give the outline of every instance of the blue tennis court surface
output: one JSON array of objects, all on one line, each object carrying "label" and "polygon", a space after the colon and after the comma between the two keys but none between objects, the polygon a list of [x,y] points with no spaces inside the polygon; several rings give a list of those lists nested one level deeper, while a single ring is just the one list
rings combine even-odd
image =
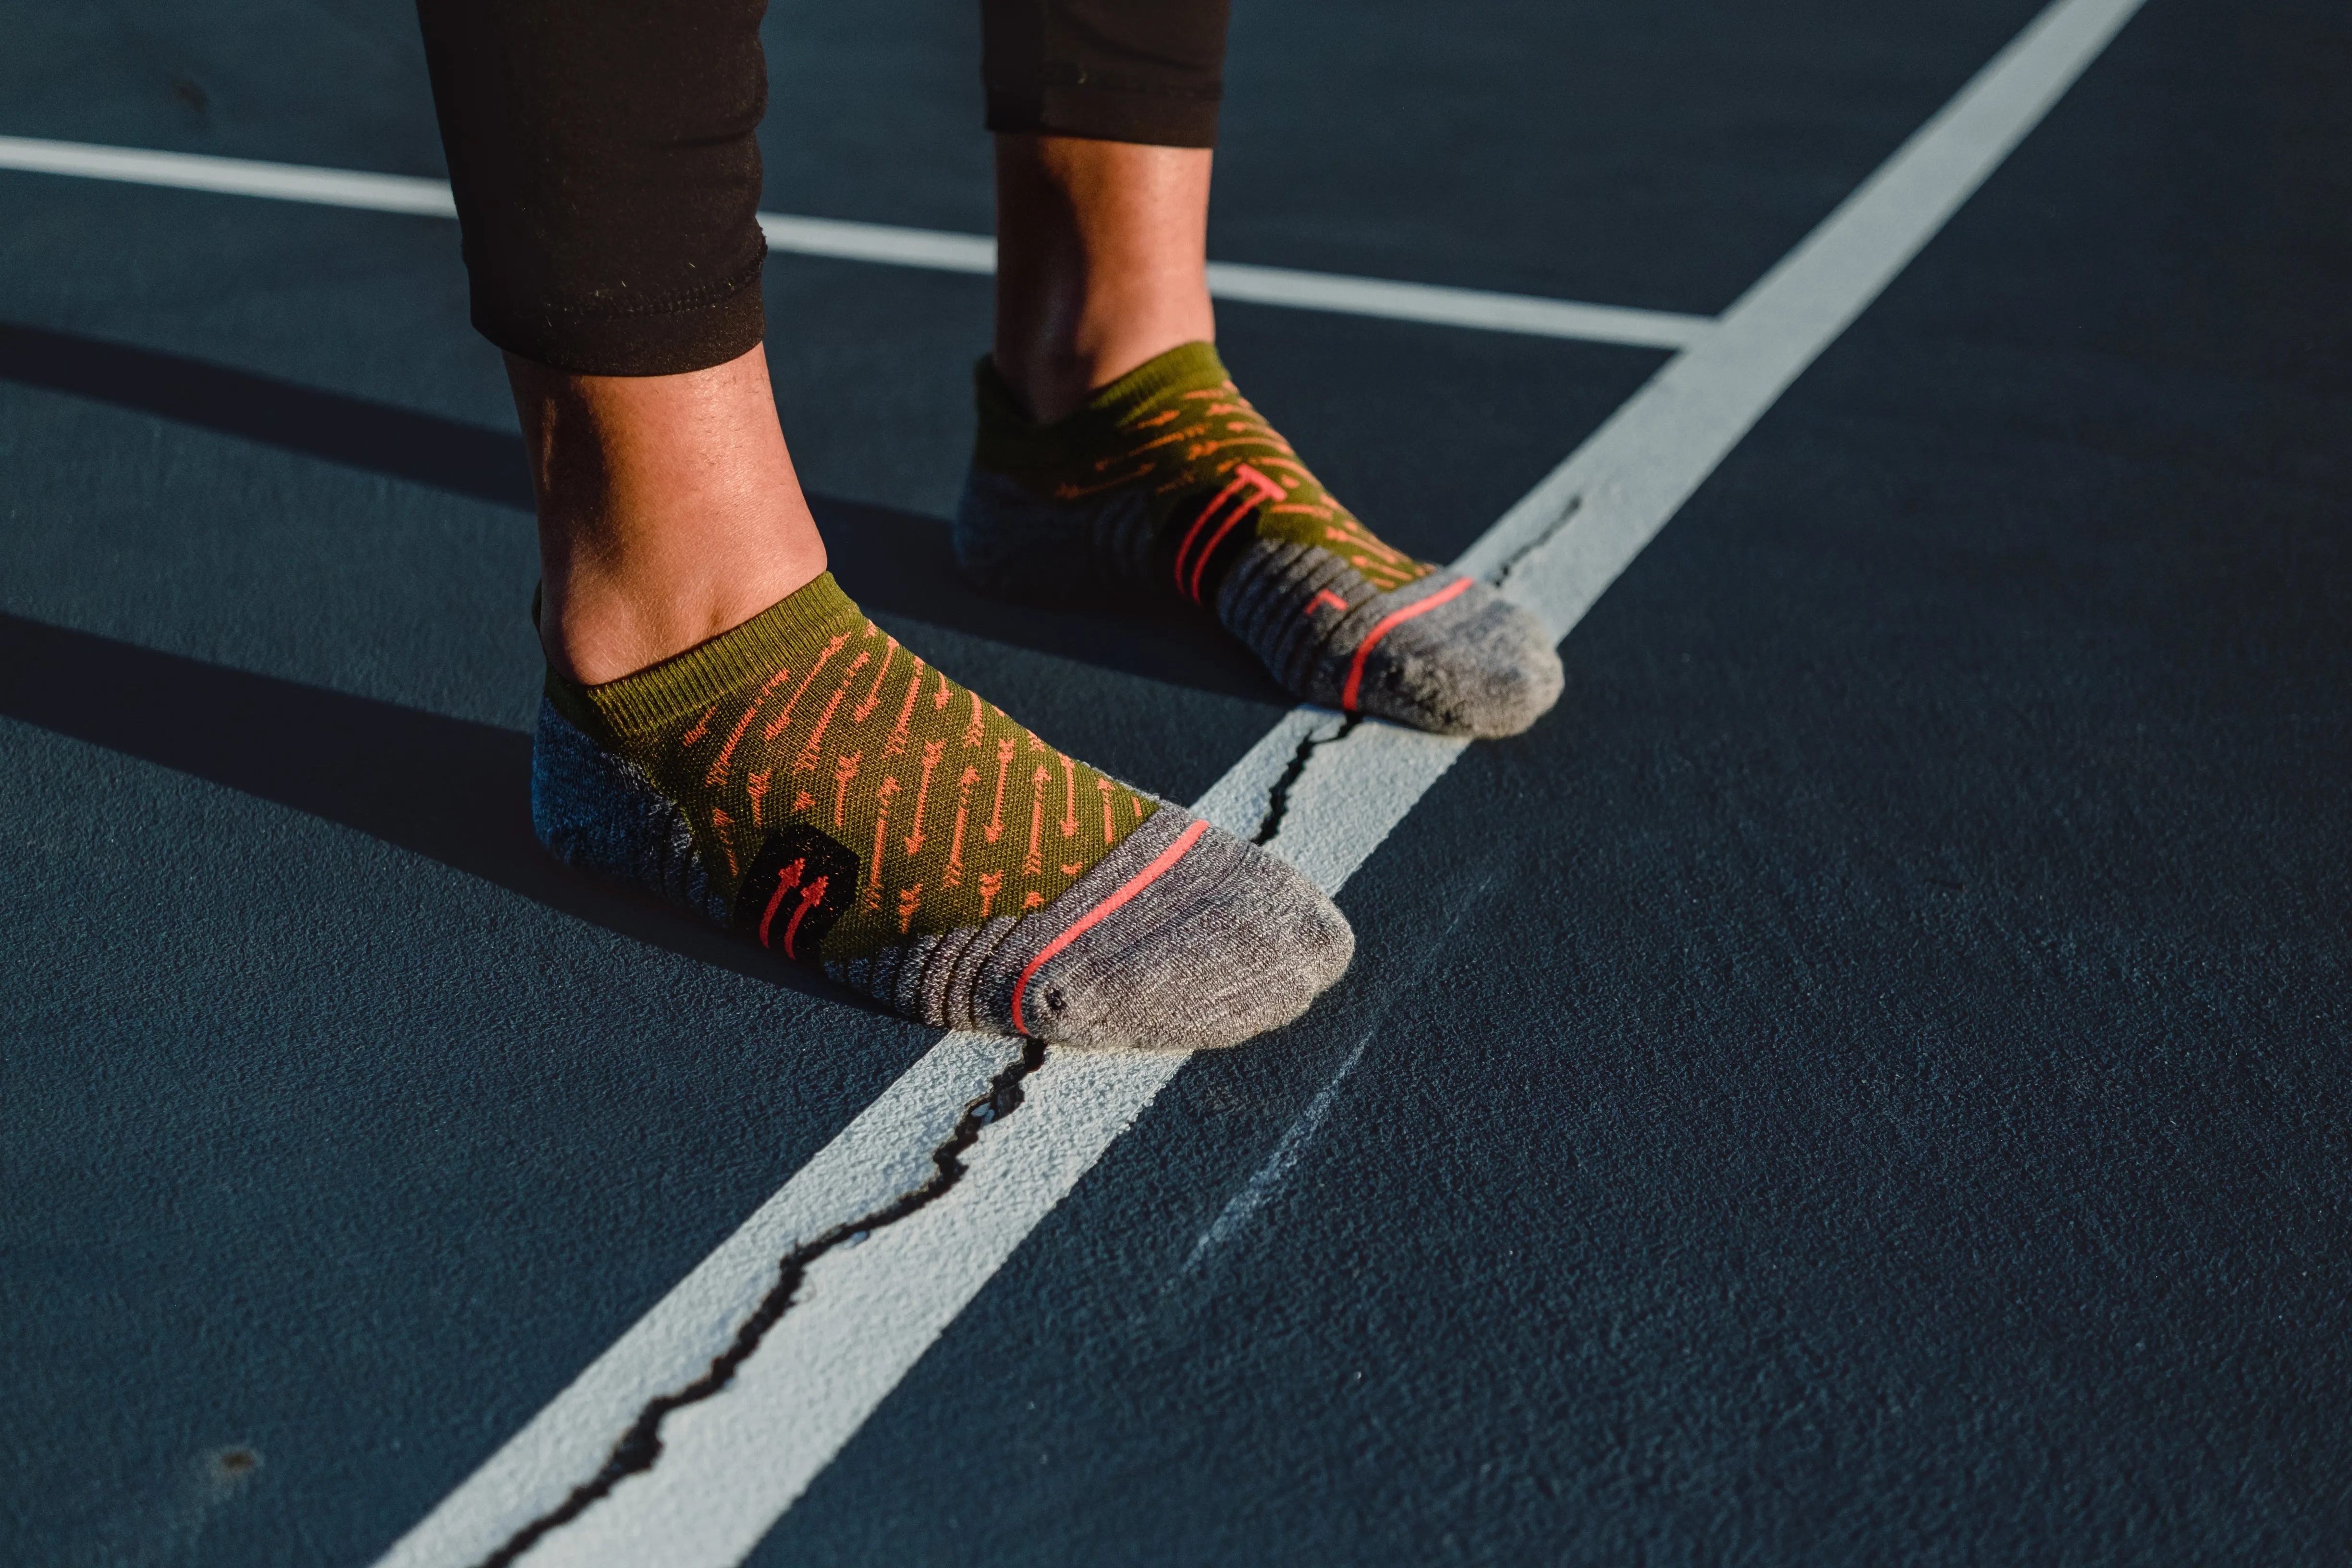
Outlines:
[{"label": "blue tennis court surface", "polygon": [[[1569,695],[1528,735],[1431,760],[1373,727],[1316,750],[1275,848],[1331,866],[1360,945],[1351,974],[1296,1026],[1115,1100],[1125,1066],[1050,1058],[975,1142],[959,1207],[866,1239],[810,1280],[698,1448],[682,1424],[652,1470],[528,1541],[536,1563],[2341,1563],[2351,1547],[2352,702],[2352,22],[2318,4],[2107,0],[1444,7],[1311,2],[1237,16],[1211,254],[1273,268],[1722,319],[1686,352],[1229,300],[1219,340],[1249,395],[1384,538],[1436,561],[1486,549],[1563,626]],[[968,1101],[948,1041],[543,858],[526,819],[535,559],[522,454],[494,352],[471,331],[448,220],[56,172],[0,167],[0,1385],[8,1390],[0,1560],[35,1564],[483,1563],[590,1477],[643,1399],[691,1380],[764,1287],[801,1209],[925,1161]],[[1192,622],[1004,606],[961,585],[946,553],[990,283],[969,273],[778,253],[765,281],[779,405],[843,582],[889,631],[1076,754],[1173,800],[1264,793],[1265,739],[1308,724],[1244,653]],[[375,0],[6,7],[0,138],[436,178],[443,173],[411,10]],[[973,16],[947,0],[772,11],[767,209],[960,235],[991,226]],[[2028,66],[2076,50],[2043,100],[1987,96],[2015,148],[1930,134],[1996,58]],[[1757,288],[1816,246],[1822,277],[1904,222],[1920,245],[1828,305]],[[1811,336],[1785,390],[1756,380],[1796,321]],[[1990,169],[1980,187],[1903,150],[1916,135]],[[1591,542],[1648,506],[1613,578]],[[1021,1149],[1063,1161],[1040,1198]],[[1678,463],[1696,490],[1642,500]]]}]

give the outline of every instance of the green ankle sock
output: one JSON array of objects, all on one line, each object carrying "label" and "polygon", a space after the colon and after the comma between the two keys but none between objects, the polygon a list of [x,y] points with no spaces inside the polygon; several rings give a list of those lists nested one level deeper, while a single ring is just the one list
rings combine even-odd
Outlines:
[{"label": "green ankle sock", "polygon": [[634,764],[685,816],[709,880],[706,900],[761,944],[792,958],[848,961],[908,938],[1023,914],[1049,903],[1155,813],[1160,804],[1061,752],[906,649],[866,617],[826,574],[745,625],[667,661],[609,684],[583,688],[550,674],[548,701],[577,729]]},{"label": "green ankle sock", "polygon": [[1213,344],[1202,341],[1170,350],[1093,395],[1078,413],[1048,427],[1032,425],[987,360],[977,368],[980,416],[975,466],[1015,479],[1035,492],[1067,504],[1132,486],[1145,497],[1153,540],[1167,559],[1165,586],[1196,604],[1213,602],[1212,563],[1226,563],[1255,539],[1326,550],[1353,567],[1377,592],[1400,588],[1437,570],[1387,545],[1323,487],[1286,442],[1238,391]]},{"label": "green ankle sock", "polygon": [[1211,342],[1172,348],[1097,393],[1076,414],[1048,426],[1031,423],[988,361],[976,371],[979,437],[952,533],[960,565],[984,587],[1018,596],[1082,604],[1139,589],[1206,608],[1263,660],[1280,685],[1309,700],[1446,733],[1500,736],[1522,731],[1557,700],[1563,677],[1549,630],[1487,584],[1412,558],[1384,543],[1318,482],[1289,446],[1239,393]]},{"label": "green ankle sock", "polygon": [[731,928],[777,955],[811,964],[897,1012],[934,1026],[1096,1044],[1194,1048],[1232,1045],[1294,1018],[1348,967],[1353,935],[1331,901],[1289,865],[1179,807],[1144,795],[1058,752],[897,643],[865,616],[826,574],[744,625],[656,667],[589,689],[549,676],[533,746],[532,822],[541,843],[567,865],[642,887]]}]

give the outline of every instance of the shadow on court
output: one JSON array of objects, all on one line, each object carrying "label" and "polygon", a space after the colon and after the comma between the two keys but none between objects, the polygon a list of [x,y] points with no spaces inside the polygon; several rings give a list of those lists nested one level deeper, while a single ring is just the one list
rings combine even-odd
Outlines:
[{"label": "shadow on court", "polygon": [[[179,424],[528,513],[533,503],[523,445],[516,434],[164,352],[16,323],[0,322],[0,381],[91,400]],[[870,613],[899,616],[1117,672],[1251,701],[1288,703],[1255,661],[1202,616],[1156,606],[1069,610],[1003,603],[974,593],[957,577],[943,525],[936,519],[877,505],[812,496],[835,574]]]},{"label": "shadow on court", "polygon": [[530,739],[526,734],[200,661],[0,613],[0,715],[160,765],[352,828],[486,880],[574,918],[690,958],[828,999],[877,1010],[813,973],[758,955],[738,940],[667,908],[573,874],[549,858],[535,840],[529,820]]},{"label": "shadow on court", "polygon": [[0,380],[103,403],[197,428],[524,511],[534,504],[521,444],[516,435],[172,353],[16,323],[0,323]]}]

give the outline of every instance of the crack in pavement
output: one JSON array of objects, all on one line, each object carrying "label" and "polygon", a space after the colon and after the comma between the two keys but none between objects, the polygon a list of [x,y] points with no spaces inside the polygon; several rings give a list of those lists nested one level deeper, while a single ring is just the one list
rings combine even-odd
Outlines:
[{"label": "crack in pavement", "polygon": [[1555,538],[1581,510],[1585,497],[1580,493],[1570,498],[1559,516],[1534,538],[1513,552],[1487,575],[1488,585],[1500,589],[1510,575],[1525,560]]},{"label": "crack in pavement", "polygon": [[1295,753],[1267,792],[1265,811],[1251,842],[1261,847],[1269,844],[1278,832],[1287,810],[1289,792],[1302,775],[1316,750],[1345,739],[1363,722],[1361,714],[1349,713],[1336,731],[1323,737],[1310,734],[1300,742]]},{"label": "crack in pavement", "polygon": [[[2141,6],[2141,0],[2055,0],[1688,348],[1676,355],[1461,557],[1482,567],[1498,555],[1515,595],[1565,637],[1823,353],[1878,298],[2032,132]],[[1138,1058],[1058,1053],[1045,1066],[1028,1116],[974,1168],[974,1184],[896,1237],[902,1243],[937,1226],[929,1262],[835,1300],[816,1287],[782,1331],[823,1323],[826,1344],[856,1343],[862,1365],[853,1380],[816,1358],[742,1365],[742,1381],[779,1373],[738,1431],[715,1419],[681,1422],[670,1473],[681,1483],[618,1549],[685,1568],[722,1568],[743,1561],[1019,1248],[1181,1070],[1190,1053]],[[532,1467],[577,1408],[604,1412],[562,1435],[585,1446],[636,1407],[646,1375],[667,1375],[656,1335],[686,1314],[676,1291],[583,1374],[395,1547],[397,1562],[425,1568],[438,1541],[493,1539],[505,1531],[518,1487],[540,1484]],[[1381,726],[1358,745],[1364,776],[1347,789],[1306,792],[1312,820],[1293,830],[1300,867],[1328,890],[1342,888],[1465,752],[1468,742]],[[1238,825],[1264,805],[1268,834],[1286,826],[1262,788],[1305,733],[1329,724],[1329,711],[1296,707],[1201,798],[1197,815]],[[926,1131],[898,1145],[918,1158],[961,1092],[936,1093],[930,1076],[969,1047],[950,1033],[851,1125],[879,1138],[919,1092]],[[688,1278],[703,1301],[713,1279],[764,1286],[778,1232],[745,1226]],[[1559,498],[1571,491],[1601,515],[1570,536]],[[860,1318],[887,1289],[895,1316],[868,1334]],[[992,1225],[950,1224],[968,1197]],[[1555,526],[1522,553],[1512,547],[1545,521]],[[691,1434],[698,1447],[700,1473],[682,1469]],[[772,1202],[790,1207],[802,1191],[790,1182]],[[812,1163],[808,1194],[833,1177]],[[1427,1107],[1441,1118],[1457,1114],[1442,1095]],[[881,1257],[835,1262],[845,1274]],[[588,1468],[591,1446],[560,1474]],[[1055,1129],[1024,1147],[1024,1129]],[[630,1493],[597,1521],[617,1521]]]},{"label": "crack in pavement", "polygon": [[809,1268],[827,1253],[866,1240],[873,1232],[904,1220],[945,1194],[967,1172],[960,1158],[988,1127],[1012,1114],[1024,1102],[1023,1082],[1043,1066],[1046,1048],[1041,1040],[1024,1039],[1021,1056],[992,1078],[986,1093],[969,1103],[948,1138],[931,1152],[935,1173],[920,1184],[877,1209],[838,1224],[785,1254],[779,1263],[777,1280],[737,1331],[734,1341],[691,1384],[647,1401],[593,1477],[573,1489],[560,1505],[525,1524],[479,1563],[479,1568],[509,1568],[551,1532],[576,1520],[629,1476],[651,1470],[664,1451],[658,1430],[669,1414],[719,1394],[792,1307]]}]

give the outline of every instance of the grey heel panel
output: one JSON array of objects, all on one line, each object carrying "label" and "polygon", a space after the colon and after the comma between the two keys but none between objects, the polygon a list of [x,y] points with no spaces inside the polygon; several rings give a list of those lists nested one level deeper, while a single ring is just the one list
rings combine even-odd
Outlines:
[{"label": "grey heel panel", "polygon": [[532,756],[531,812],[534,834],[556,859],[579,869],[644,889],[723,925],[728,923],[728,909],[713,891],[683,812],[657,790],[641,768],[603,747],[569,721],[543,697],[537,719]]},{"label": "grey heel panel", "polygon": [[1147,499],[1131,486],[1098,500],[1065,503],[1043,500],[1012,479],[975,468],[969,470],[950,531],[951,544],[960,570],[979,586],[1001,595],[1023,599],[1082,599],[1109,595],[1124,599],[1141,591],[1148,581],[1151,538]]}]

